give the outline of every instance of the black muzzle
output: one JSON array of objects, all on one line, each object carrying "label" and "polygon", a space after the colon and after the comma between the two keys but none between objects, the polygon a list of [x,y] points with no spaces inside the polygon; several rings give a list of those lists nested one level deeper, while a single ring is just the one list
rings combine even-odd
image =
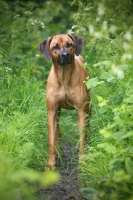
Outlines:
[{"label": "black muzzle", "polygon": [[71,64],[72,60],[72,56],[71,55],[68,51],[64,49],[65,50],[62,50],[60,55],[59,58],[59,63],[58,61],[59,65],[64,65]]}]

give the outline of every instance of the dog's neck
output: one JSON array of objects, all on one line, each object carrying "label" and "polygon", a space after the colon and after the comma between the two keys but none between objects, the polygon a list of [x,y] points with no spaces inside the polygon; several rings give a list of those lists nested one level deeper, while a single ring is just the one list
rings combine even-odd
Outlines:
[{"label": "dog's neck", "polygon": [[57,74],[59,83],[65,87],[68,87],[71,83],[72,77],[71,79],[74,70],[75,68],[75,67],[74,63],[72,63],[67,65],[61,66],[55,66],[56,74]]}]

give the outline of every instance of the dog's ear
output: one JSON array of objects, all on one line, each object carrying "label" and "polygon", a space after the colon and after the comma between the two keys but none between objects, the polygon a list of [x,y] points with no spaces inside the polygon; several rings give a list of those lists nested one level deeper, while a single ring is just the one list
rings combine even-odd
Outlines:
[{"label": "dog's ear", "polygon": [[50,48],[49,50],[50,43],[52,39],[52,37],[49,37],[49,38],[38,45],[38,47],[41,53],[47,60],[51,60],[52,56],[51,58]]},{"label": "dog's ear", "polygon": [[82,50],[84,42],[84,38],[80,36],[77,36],[69,34],[67,35],[74,41],[76,46],[75,51],[76,56],[80,56],[79,55]]}]

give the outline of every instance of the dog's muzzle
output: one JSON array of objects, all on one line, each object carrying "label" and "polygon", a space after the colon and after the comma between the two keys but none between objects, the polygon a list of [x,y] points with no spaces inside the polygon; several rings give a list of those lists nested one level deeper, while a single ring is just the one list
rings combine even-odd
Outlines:
[{"label": "dog's muzzle", "polygon": [[59,58],[59,65],[64,65],[71,64],[72,60],[72,57],[70,53],[66,50],[62,50],[60,55]]}]

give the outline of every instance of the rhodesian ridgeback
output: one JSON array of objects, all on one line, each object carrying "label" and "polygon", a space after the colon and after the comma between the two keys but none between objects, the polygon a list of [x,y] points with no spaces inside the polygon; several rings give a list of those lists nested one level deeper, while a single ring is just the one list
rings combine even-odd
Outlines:
[{"label": "rhodesian ridgeback", "polygon": [[53,64],[48,77],[46,91],[46,99],[48,111],[48,129],[49,137],[48,135],[49,141],[49,156],[47,164],[48,168],[53,168],[55,164],[56,160],[56,151],[57,139],[59,139],[59,125],[58,120],[61,108],[68,109],[74,109],[76,108],[78,116],[78,123],[80,135],[80,141],[79,154],[82,154],[84,146],[84,142],[86,141],[86,135],[85,127],[86,121],[88,117],[89,111],[89,104],[90,100],[89,97],[89,93],[84,82],[89,75],[87,71],[83,66],[84,61],[82,57],[79,55],[82,49],[84,41],[82,37],[69,34],[60,34],[49,38],[38,45],[41,53],[47,60],[52,60]]}]

